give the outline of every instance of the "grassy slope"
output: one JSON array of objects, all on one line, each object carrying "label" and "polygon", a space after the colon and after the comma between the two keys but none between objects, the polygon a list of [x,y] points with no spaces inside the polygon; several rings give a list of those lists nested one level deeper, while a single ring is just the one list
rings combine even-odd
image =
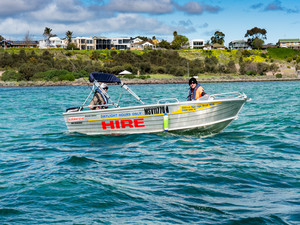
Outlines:
[{"label": "grassy slope", "polygon": [[[252,50],[248,52],[251,54],[242,54],[242,50],[222,50],[218,49],[212,50],[178,50],[180,56],[189,60],[193,60],[197,59],[204,60],[205,57],[216,56],[221,64],[227,64],[231,60],[238,64],[240,57],[243,57],[243,61],[248,60],[254,62],[262,62],[271,63],[275,62],[284,67],[290,67],[295,66],[295,60],[300,57],[300,51],[295,50],[291,49],[281,48],[271,48],[266,51],[256,50]],[[49,51],[53,54],[56,59],[65,58],[75,58],[80,59],[84,61],[89,60],[91,55],[94,50],[69,50],[71,51],[60,49],[46,49]],[[103,61],[109,60],[112,50],[97,50],[100,54]],[[25,52],[29,55],[33,51],[38,55],[40,55],[47,50],[43,49],[38,49],[24,48]],[[0,52],[6,51],[10,54],[14,53],[19,55],[20,48],[13,48],[9,49],[0,49]],[[170,78],[174,76],[166,74],[158,74],[156,75],[151,75],[151,77],[160,78]],[[132,51],[136,54],[142,55],[145,51]]]}]

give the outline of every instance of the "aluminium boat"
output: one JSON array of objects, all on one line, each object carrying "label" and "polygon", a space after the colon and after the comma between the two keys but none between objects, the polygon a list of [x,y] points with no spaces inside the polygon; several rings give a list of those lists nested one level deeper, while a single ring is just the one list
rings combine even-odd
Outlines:
[{"label": "aluminium boat", "polygon": [[[236,92],[210,95],[209,97],[203,97],[195,101],[187,101],[181,102],[176,99],[164,99],[158,100],[156,104],[146,104],[125,84],[119,78],[112,74],[96,72],[89,75],[89,81],[93,83],[92,91],[84,102],[81,107],[75,107],[67,109],[63,116],[69,132],[74,132],[92,135],[111,135],[128,134],[170,132],[197,132],[205,134],[212,134],[220,132],[230,124],[233,120],[237,119],[239,113],[245,103],[248,99],[244,93]],[[120,107],[118,103],[113,102],[110,97],[101,87],[101,82],[108,83],[116,83],[120,85],[136,98],[142,104],[138,106],[126,107]],[[95,110],[90,110],[86,103],[91,95],[96,90],[104,94],[109,100],[111,108]]]}]

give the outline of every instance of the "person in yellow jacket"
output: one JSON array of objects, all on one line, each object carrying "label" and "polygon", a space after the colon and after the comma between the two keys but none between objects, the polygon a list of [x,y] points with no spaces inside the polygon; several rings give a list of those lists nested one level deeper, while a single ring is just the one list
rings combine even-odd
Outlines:
[{"label": "person in yellow jacket", "polygon": [[200,84],[198,84],[197,80],[195,78],[191,78],[189,81],[189,87],[190,85],[189,94],[187,100],[189,101],[196,100],[203,96],[208,96],[205,92],[203,88]]}]

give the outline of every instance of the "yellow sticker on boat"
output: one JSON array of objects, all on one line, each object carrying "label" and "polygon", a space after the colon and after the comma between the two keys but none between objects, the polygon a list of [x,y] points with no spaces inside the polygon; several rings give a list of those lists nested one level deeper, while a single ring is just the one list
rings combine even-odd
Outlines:
[{"label": "yellow sticker on boat", "polygon": [[215,102],[213,103],[200,104],[188,105],[180,106],[180,108],[176,111],[175,111],[170,114],[178,114],[192,112],[199,110],[201,110],[207,108],[212,107],[216,105],[222,103],[220,102]]}]

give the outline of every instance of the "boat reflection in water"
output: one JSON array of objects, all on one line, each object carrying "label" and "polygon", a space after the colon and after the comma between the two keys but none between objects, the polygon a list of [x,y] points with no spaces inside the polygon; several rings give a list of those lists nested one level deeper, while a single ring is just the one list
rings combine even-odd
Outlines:
[{"label": "boat reflection in water", "polygon": [[[76,107],[68,109],[63,115],[69,132],[76,132],[90,135],[105,134],[127,134],[163,132],[167,131],[172,132],[196,132],[210,134],[218,133],[228,126],[233,120],[237,119],[238,114],[247,100],[247,96],[243,93],[238,92],[210,95],[209,97],[203,97],[195,101],[190,101],[180,102],[176,99],[161,99],[155,104],[146,105],[142,101],[132,90],[117,77],[111,74],[103,73],[90,73],[89,80],[94,83],[92,91],[81,107]],[[101,87],[99,82],[112,83],[118,83],[138,100],[141,104],[140,106],[126,107],[120,107],[118,103],[114,103],[106,92]],[[96,90],[101,91],[109,100],[115,108],[92,110],[84,110],[89,107],[85,105],[90,95]]]}]

